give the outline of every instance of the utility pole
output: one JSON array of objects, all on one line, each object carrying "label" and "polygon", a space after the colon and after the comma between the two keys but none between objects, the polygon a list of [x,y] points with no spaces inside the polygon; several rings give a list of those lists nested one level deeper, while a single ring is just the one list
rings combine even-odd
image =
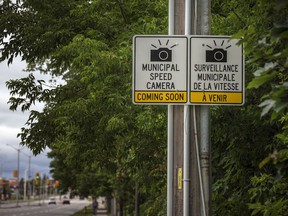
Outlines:
[{"label": "utility pole", "polygon": [[19,183],[19,179],[20,165],[20,150],[18,147],[17,151],[18,153],[16,154],[18,154],[17,169],[17,195],[16,193],[17,199],[17,203],[16,205],[18,208],[19,204],[19,198],[20,192],[19,194],[20,190],[19,192],[19,185],[20,187]]},{"label": "utility pole", "polygon": [[20,151],[23,149],[17,148],[16,148],[13,146],[9,144],[5,144],[11,147],[15,150],[17,151],[17,171],[16,182],[17,186],[16,201],[16,207],[20,206],[19,205],[19,179],[20,163]]},{"label": "utility pole", "polygon": [[[17,149],[18,153],[19,153],[18,158],[19,156],[20,158],[20,153],[21,153],[28,157],[28,169],[25,169],[24,176],[25,176],[24,180],[25,178],[24,185],[24,201],[26,201],[26,194],[28,194],[28,206],[30,206],[30,199],[32,194],[31,191],[31,181],[30,183],[31,179],[31,158],[32,156],[25,153],[23,151],[21,152],[22,149]],[[28,181],[27,179],[26,170],[28,174]],[[18,168],[19,166],[19,158],[18,159]],[[18,179],[19,177],[19,171],[18,172]],[[19,168],[17,169],[19,170]]]},{"label": "utility pole", "polygon": [[[168,184],[167,183],[168,191],[167,214],[169,216],[179,215],[183,215],[183,188],[182,184],[183,174],[182,176],[183,170],[183,124],[184,106],[176,105],[168,105]],[[169,26],[169,35],[183,35],[185,32],[185,16],[185,0],[169,0],[169,16],[174,16],[169,18],[170,21]],[[169,175],[170,171],[173,175]]]},{"label": "utility pole", "polygon": [[[211,181],[212,177],[211,170],[211,152],[210,129],[210,106],[199,106],[199,124],[200,134],[199,132],[200,137],[199,141],[200,145],[200,162],[201,172],[202,178],[198,178],[202,180],[201,184],[203,184],[202,199],[203,199],[201,215],[210,216],[212,213],[211,209],[212,203],[211,196],[212,198],[212,189],[211,191],[212,186]],[[211,17],[211,0],[200,0],[198,4],[197,13],[196,15],[198,23],[197,28],[197,33],[203,35],[210,35]]]},{"label": "utility pole", "polygon": [[[167,207],[167,216],[174,216],[182,215],[186,216],[211,216],[211,164],[210,129],[210,110],[209,106],[194,106],[168,105],[168,175],[167,188],[168,192]],[[182,35],[186,34],[201,35],[206,35],[210,34],[211,4],[211,0],[170,0],[169,2],[169,35]],[[169,176],[169,172],[173,172],[173,177]],[[173,13],[170,12],[173,7]],[[185,189],[183,192],[183,184]],[[173,18],[170,17],[173,14]]]},{"label": "utility pole", "polygon": [[[28,175],[28,184],[27,185],[26,173],[25,171],[25,187],[26,189],[26,184],[28,187],[28,206],[30,205],[31,189],[31,183],[30,185],[31,177],[31,155],[25,154],[27,153],[22,152],[24,155],[28,157],[28,171],[27,169]],[[25,190],[24,197],[26,197],[26,190]],[[24,199],[25,201],[25,198]]]},{"label": "utility pole", "polygon": [[[211,153],[210,130],[210,107],[205,105],[203,106],[192,106],[191,119],[190,118],[191,126],[191,163],[191,183],[190,188],[191,192],[190,197],[190,205],[191,215],[200,216],[209,216],[212,214],[211,209],[212,204],[211,199],[212,195],[211,188]],[[210,35],[211,5],[211,0],[194,0],[192,6],[192,12],[193,22],[192,35]]]},{"label": "utility pole", "polygon": [[29,156],[28,165],[29,163],[28,168],[28,206],[30,206],[30,199],[32,194],[31,191],[31,157],[29,154]]}]

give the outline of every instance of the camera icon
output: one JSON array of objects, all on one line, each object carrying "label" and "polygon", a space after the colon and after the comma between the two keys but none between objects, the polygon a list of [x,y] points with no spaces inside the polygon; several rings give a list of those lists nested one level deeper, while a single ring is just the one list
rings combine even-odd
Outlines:
[{"label": "camera icon", "polygon": [[206,50],[206,62],[227,62],[227,51],[223,49],[219,48],[216,48],[212,50]]},{"label": "camera icon", "polygon": [[150,61],[155,62],[153,61],[167,62],[171,62],[172,60],[172,50],[171,50],[167,48],[160,48],[156,50],[151,50],[150,57]]}]

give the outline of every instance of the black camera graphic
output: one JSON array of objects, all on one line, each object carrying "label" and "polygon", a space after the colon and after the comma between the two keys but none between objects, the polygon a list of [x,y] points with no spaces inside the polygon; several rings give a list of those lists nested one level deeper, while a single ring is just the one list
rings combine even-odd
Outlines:
[{"label": "black camera graphic", "polygon": [[172,60],[172,50],[171,50],[167,48],[160,48],[156,50],[151,50],[150,60],[153,62],[155,61],[166,62],[171,62]]},{"label": "black camera graphic", "polygon": [[223,49],[219,48],[216,48],[212,50],[206,50],[206,62],[227,62],[227,51]]}]

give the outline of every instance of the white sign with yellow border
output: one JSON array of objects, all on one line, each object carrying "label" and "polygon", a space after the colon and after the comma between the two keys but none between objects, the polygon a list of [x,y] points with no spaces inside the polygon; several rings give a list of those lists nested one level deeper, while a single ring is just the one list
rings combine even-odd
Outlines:
[{"label": "white sign with yellow border", "polygon": [[188,38],[185,36],[152,36],[154,35],[146,36],[136,35],[133,39],[133,102],[136,104],[186,104],[188,101]]},{"label": "white sign with yellow border", "polygon": [[243,47],[242,45],[238,45],[239,39],[233,39],[228,36],[192,36],[190,39],[190,101],[191,104],[208,105],[244,105],[244,70]]},{"label": "white sign with yellow border", "polygon": [[136,35],[133,39],[133,92],[132,96],[134,104],[179,104],[202,105],[243,105],[245,100],[244,87],[244,64],[243,45],[239,45],[239,39],[233,39],[229,36],[188,36],[176,35],[170,36],[148,35]]}]

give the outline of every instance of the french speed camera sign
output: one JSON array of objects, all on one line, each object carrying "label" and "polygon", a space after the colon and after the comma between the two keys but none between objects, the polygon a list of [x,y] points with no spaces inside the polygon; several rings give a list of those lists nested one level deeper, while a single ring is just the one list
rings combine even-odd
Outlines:
[{"label": "french speed camera sign", "polygon": [[233,39],[228,36],[192,36],[190,39],[190,50],[191,54],[190,59],[190,104],[209,105],[244,105],[244,68],[243,45],[238,45],[239,39]]},{"label": "french speed camera sign", "polygon": [[188,102],[188,38],[184,36],[170,36],[136,35],[133,39],[133,103],[138,104],[184,104]]}]

